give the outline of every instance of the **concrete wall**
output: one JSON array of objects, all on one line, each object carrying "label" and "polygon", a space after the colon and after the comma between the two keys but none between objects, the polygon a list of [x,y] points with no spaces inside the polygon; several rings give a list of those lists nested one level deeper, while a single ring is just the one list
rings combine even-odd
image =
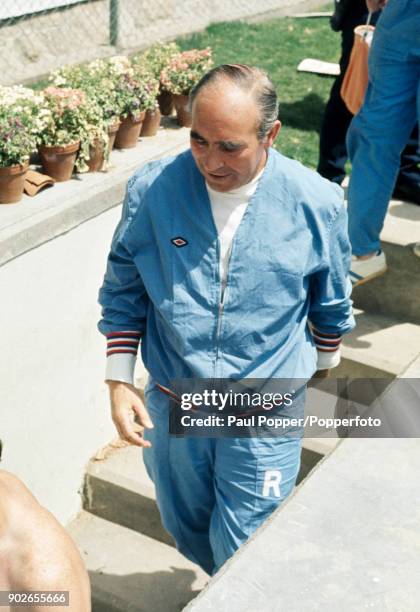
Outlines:
[{"label": "concrete wall", "polygon": [[8,0],[6,4],[0,5],[0,20],[34,13],[43,12],[48,9],[60,7],[79,3],[85,1],[83,0],[27,0],[23,3],[22,0]]},{"label": "concrete wall", "polygon": [[0,319],[2,323],[2,350],[0,356],[0,437],[4,443],[2,467],[19,475],[38,498],[65,524],[80,508],[79,488],[82,482],[85,466],[91,456],[116,436],[110,416],[106,386],[103,382],[105,359],[105,342],[95,327],[101,311],[96,302],[98,288],[102,281],[111,236],[121,213],[118,206],[27,253],[16,258],[0,268]]},{"label": "concrete wall", "polygon": [[62,65],[82,62],[98,57],[146,47],[158,40],[169,39],[199,30],[214,22],[244,18],[262,14],[282,13],[319,4],[321,0],[232,0],[228,2],[220,0],[157,0],[150,2],[143,0],[119,0],[119,37],[117,46],[110,46],[109,17],[110,0],[92,0],[86,3],[21,19],[14,23],[0,22],[0,36],[2,51],[0,58],[0,84],[6,85],[23,81],[35,81],[49,71]]},{"label": "concrete wall", "polygon": [[[169,119],[154,138],[143,138],[138,146],[124,151],[114,150],[106,173],[86,173],[41,192],[34,198],[25,195],[18,204],[0,206],[0,320],[2,324],[0,363],[0,438],[4,443],[3,461],[0,465],[21,477],[40,501],[64,523],[68,522],[81,507],[80,489],[88,460],[102,447],[117,437],[110,415],[107,386],[103,383],[105,366],[105,340],[95,328],[101,312],[96,298],[105,272],[106,260],[113,232],[121,215],[121,205],[128,177],[143,164],[157,158],[178,153],[189,145],[189,129],[174,127]],[[146,373],[139,359],[135,379],[144,385]]]}]

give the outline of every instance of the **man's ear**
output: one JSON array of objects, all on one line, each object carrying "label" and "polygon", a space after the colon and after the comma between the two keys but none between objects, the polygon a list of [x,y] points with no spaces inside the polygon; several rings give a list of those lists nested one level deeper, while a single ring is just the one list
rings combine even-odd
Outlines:
[{"label": "man's ear", "polygon": [[277,137],[279,133],[281,128],[281,124],[280,120],[276,120],[273,126],[270,131],[265,137],[263,143],[264,141],[264,147],[268,149],[268,148],[272,146]]}]

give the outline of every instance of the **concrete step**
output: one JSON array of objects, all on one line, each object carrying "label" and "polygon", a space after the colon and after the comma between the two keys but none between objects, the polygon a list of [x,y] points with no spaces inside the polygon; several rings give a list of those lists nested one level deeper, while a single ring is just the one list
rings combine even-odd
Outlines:
[{"label": "concrete step", "polygon": [[131,529],[168,545],[174,545],[173,540],[162,526],[156,502],[154,486],[147,474],[143,461],[141,448],[133,446],[127,446],[113,451],[104,461],[90,461],[85,478],[84,495],[84,509],[95,515]]},{"label": "concrete step", "polygon": [[366,311],[396,317],[402,320],[420,324],[420,259],[413,254],[412,245],[420,240],[420,206],[399,201],[391,200],[381,236],[383,249],[387,258],[388,270],[386,274],[354,289],[352,297],[356,306]]},{"label": "concrete step", "polygon": [[342,349],[342,362],[334,371],[334,377],[371,378],[393,378],[401,374],[420,353],[420,325],[377,314],[372,314],[355,308],[356,328],[344,337]]},{"label": "concrete step", "polygon": [[[85,479],[83,508],[89,513],[130,529],[168,545],[175,546],[172,538],[163,528],[156,502],[154,486],[148,476],[143,462],[141,449],[131,446],[115,449],[104,461],[93,461],[89,463]],[[298,483],[302,481],[322,458],[333,450],[339,441],[337,437],[327,432],[327,438],[304,439]],[[323,406],[328,405],[328,400],[323,402]]]},{"label": "concrete step", "polygon": [[301,463],[296,485],[298,485],[309,475],[319,462],[331,453],[342,440],[336,436],[337,437],[304,438],[302,444]]},{"label": "concrete step", "polygon": [[210,578],[197,566],[186,559],[172,547],[86,512],[82,512],[67,528],[78,546],[90,575],[92,591],[93,612],[177,612],[183,609],[186,604],[198,594]]},{"label": "concrete step", "polygon": [[[354,288],[352,296],[355,306],[364,310],[388,316],[396,317],[402,320],[420,324],[420,258],[415,256],[412,249],[413,243],[404,246],[383,242],[382,246],[387,258],[388,271],[378,278]],[[420,234],[418,237],[420,242]]]}]

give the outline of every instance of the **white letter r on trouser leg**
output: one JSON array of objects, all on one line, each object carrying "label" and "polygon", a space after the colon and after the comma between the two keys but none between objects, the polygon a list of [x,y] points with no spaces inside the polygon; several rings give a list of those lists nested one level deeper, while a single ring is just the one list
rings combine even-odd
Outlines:
[{"label": "white letter r on trouser leg", "polygon": [[270,496],[270,489],[274,490],[273,491],[273,496],[277,497],[281,497],[280,488],[281,476],[281,472],[278,470],[267,470],[265,473],[263,488],[263,496],[266,497]]}]

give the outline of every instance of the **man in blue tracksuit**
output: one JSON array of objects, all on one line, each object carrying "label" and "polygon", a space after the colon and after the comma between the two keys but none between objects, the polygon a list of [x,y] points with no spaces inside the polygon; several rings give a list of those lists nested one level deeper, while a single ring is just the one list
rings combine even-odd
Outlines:
[{"label": "man in blue tracksuit", "polygon": [[[243,65],[224,65],[209,71],[192,93],[191,149],[177,156],[146,164],[130,179],[120,221],[113,238],[104,282],[99,297],[104,313],[98,327],[108,340],[107,374],[114,422],[122,438],[144,447],[144,461],[156,486],[157,500],[164,526],[173,536],[180,551],[212,575],[292,491],[300,465],[301,437],[251,438],[227,437],[176,437],[168,435],[168,409],[175,379],[309,379],[316,371],[338,365],[340,336],[353,328],[348,271],[350,254],[342,189],[271,148],[279,129],[277,95],[265,72]],[[147,411],[133,386],[133,370],[140,338],[142,359],[151,377],[145,392]],[[136,434],[132,418],[135,413],[143,429]]]}]

